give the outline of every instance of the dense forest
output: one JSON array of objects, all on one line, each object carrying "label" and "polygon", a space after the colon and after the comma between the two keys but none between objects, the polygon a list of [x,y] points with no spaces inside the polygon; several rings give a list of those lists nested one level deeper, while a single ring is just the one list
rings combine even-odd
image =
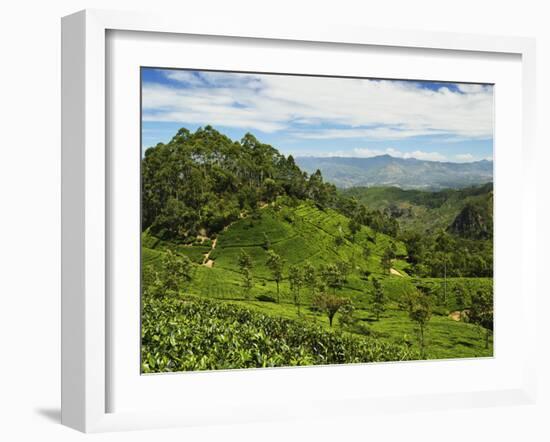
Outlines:
[{"label": "dense forest", "polygon": [[192,241],[200,231],[211,236],[218,232],[245,213],[252,213],[262,204],[271,203],[281,196],[287,197],[290,201],[309,200],[315,203],[320,209],[333,208],[363,224],[368,224],[381,231],[396,234],[397,226],[393,218],[378,211],[369,211],[354,199],[341,196],[334,185],[324,182],[319,170],[309,176],[300,170],[292,156],[285,157],[271,146],[260,142],[251,134],[246,134],[240,142],[235,142],[208,126],[191,133],[183,127],[168,144],[161,144],[147,150],[143,159],[142,226],[161,238],[181,242]]},{"label": "dense forest", "polygon": [[191,132],[183,127],[167,144],[160,143],[146,150],[142,160],[142,266],[143,292],[142,369],[147,372],[336,363],[492,355],[492,185],[434,192],[381,188],[354,188],[342,190],[325,181],[319,169],[309,175],[300,169],[295,160],[249,134],[236,142],[209,126]]}]

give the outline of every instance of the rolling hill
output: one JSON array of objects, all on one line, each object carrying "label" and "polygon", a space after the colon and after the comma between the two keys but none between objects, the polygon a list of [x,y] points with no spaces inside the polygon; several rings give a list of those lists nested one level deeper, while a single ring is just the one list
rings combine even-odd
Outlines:
[{"label": "rolling hill", "polygon": [[433,232],[439,229],[447,229],[466,237],[476,237],[475,231],[483,228],[487,231],[492,229],[493,183],[488,183],[481,186],[476,186],[460,189],[447,189],[439,191],[406,190],[394,187],[356,187],[340,191],[346,196],[353,197],[370,208],[387,212],[397,219],[402,229],[420,232]]},{"label": "rolling hill", "polygon": [[[206,286],[218,287],[218,294],[222,289],[228,298],[241,296],[242,292],[241,276],[238,264],[238,257],[241,250],[245,250],[252,258],[255,278],[261,283],[256,286],[259,294],[272,295],[273,290],[270,272],[266,265],[267,253],[264,244],[265,235],[269,238],[270,249],[281,255],[285,262],[284,278],[286,278],[289,265],[301,265],[307,261],[316,267],[329,262],[338,261],[347,263],[352,266],[346,286],[350,290],[361,291],[363,271],[368,269],[371,274],[384,275],[381,263],[381,256],[390,244],[395,244],[397,258],[403,258],[406,254],[404,244],[365,226],[350,241],[349,221],[346,217],[330,209],[322,211],[310,203],[303,203],[292,211],[270,207],[263,208],[255,218],[249,217],[241,219],[235,222],[217,236],[217,240],[208,257],[214,261],[212,267],[201,266],[196,269],[196,274],[191,285],[194,293],[200,294]],[[144,265],[152,263],[166,247],[166,243],[153,238],[150,234],[145,233],[142,240]],[[203,258],[209,250],[202,245],[172,245],[170,248],[198,263],[204,261],[196,258],[202,254]],[[408,264],[402,259],[396,259],[392,266],[406,278]],[[363,255],[363,249],[366,245],[372,251],[366,260]],[[342,244],[337,246],[336,240],[341,234],[344,238]],[[283,291],[288,290],[286,280],[282,284]]]},{"label": "rolling hill", "polygon": [[[249,134],[235,142],[208,125],[193,133],[182,127],[170,142],[147,149],[142,160],[142,230],[141,238],[142,280],[142,371],[148,372],[375,361],[429,358],[492,356],[491,330],[486,329],[486,341],[481,339],[479,324],[461,319],[461,313],[475,303],[479,293],[492,301],[492,240],[485,236],[492,231],[492,185],[434,192],[386,187],[360,187],[339,189],[317,169],[309,175],[294,160]],[[416,315],[420,308],[428,315],[429,326],[420,338]],[[425,236],[428,227],[445,226],[447,231]],[[422,175],[420,163],[429,163],[425,168],[444,163],[408,161]],[[414,234],[401,235],[399,224],[412,228]],[[340,168],[344,177],[349,176],[352,163]],[[389,158],[381,157],[369,160],[384,163]],[[407,176],[396,168],[396,176]]]},{"label": "rolling hill", "polygon": [[[355,307],[356,324],[351,332],[352,336],[374,337],[382,343],[403,344],[405,336],[415,336],[415,330],[401,304],[409,293],[422,286],[440,300],[444,289],[443,278],[417,278],[409,276],[409,265],[405,259],[406,249],[403,243],[364,225],[352,239],[349,229],[349,219],[331,209],[321,210],[309,201],[291,209],[274,204],[261,209],[259,214],[237,220],[217,235],[215,242],[211,242],[209,254],[204,245],[175,245],[156,239],[145,231],[142,236],[142,258],[144,266],[161,266],[163,253],[168,247],[179,254],[188,256],[194,261],[192,277],[184,292],[190,296],[237,305],[259,314],[317,325],[326,330],[331,330],[325,317],[306,307],[312,304],[313,295],[309,287],[302,287],[301,302],[304,307],[300,314],[296,311],[288,278],[288,270],[290,265],[303,265],[308,262],[318,269],[328,262],[344,262],[350,264],[348,275],[338,294],[352,300]],[[445,306],[439,307],[434,313],[430,335],[433,341],[429,357],[433,358],[485,356],[491,353],[480,344],[479,333],[474,325],[450,320],[448,312],[456,309],[455,287],[489,287],[492,282],[490,278],[448,278],[446,284],[450,294]],[[281,285],[281,302],[276,302],[276,287],[266,263],[265,235],[270,240],[270,249],[281,255],[285,263]],[[243,298],[242,276],[237,262],[240,250],[244,250],[252,257],[254,277],[253,298]],[[380,321],[374,321],[372,310],[373,276],[381,282],[389,304]],[[393,272],[390,276],[384,272],[381,263],[383,253],[391,243],[395,244],[397,257],[392,263]],[[335,240],[340,235],[344,235],[344,242],[336,247]],[[366,246],[372,251],[366,259],[361,251]],[[206,253],[213,262],[206,266]],[[204,253],[202,261],[198,257]]]},{"label": "rolling hill", "polygon": [[326,180],[341,188],[347,188],[357,186],[369,187],[374,186],[393,186],[405,189],[413,189],[436,190],[448,188],[460,188],[480,184],[484,184],[493,180],[493,162],[485,160],[467,163],[462,163],[427,161],[412,158],[406,159],[393,157],[388,155],[365,158],[339,157],[300,157],[295,159],[297,164],[308,173],[313,173],[319,169]]}]

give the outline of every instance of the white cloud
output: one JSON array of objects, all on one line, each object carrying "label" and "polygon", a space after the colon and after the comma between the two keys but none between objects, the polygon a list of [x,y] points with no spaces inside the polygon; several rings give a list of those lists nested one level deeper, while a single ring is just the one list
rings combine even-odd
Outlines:
[{"label": "white cloud", "polygon": [[166,70],[161,72],[163,72],[166,78],[183,83],[196,86],[200,85],[204,85],[204,83],[199,76],[195,75],[192,71],[180,70]]},{"label": "white cloud", "polygon": [[402,158],[414,158],[422,160],[437,161],[446,161],[447,159],[446,157],[438,152],[426,152],[418,150],[416,150],[416,151],[404,153]]},{"label": "white cloud", "polygon": [[393,157],[407,159],[411,158],[415,158],[420,160],[437,161],[446,161],[447,159],[445,156],[438,152],[429,152],[418,150],[410,152],[404,152],[390,147],[385,149],[356,148],[353,150],[354,156],[363,157],[371,157],[376,156],[383,155],[387,154]]},{"label": "white cloud", "polygon": [[457,83],[457,88],[462,92],[468,94],[484,93],[490,87],[483,85],[477,84],[473,84],[459,83],[458,85]]},{"label": "white cloud", "polygon": [[418,136],[433,135],[437,135],[442,133],[436,130],[420,130],[385,127],[376,127],[377,128],[354,129],[356,128],[344,129],[327,129],[308,132],[294,132],[294,135],[300,138],[311,139],[334,139],[357,138],[365,138],[375,140],[396,140]]},{"label": "white cloud", "polygon": [[[377,140],[394,140],[426,135],[441,135],[449,138],[482,139],[492,137],[493,115],[492,88],[478,85],[457,85],[458,91],[452,91],[445,87],[435,90],[422,88],[413,82],[247,74],[233,74],[209,72],[198,75],[188,71],[166,71],[166,77],[176,82],[179,86],[145,83],[143,87],[144,121],[184,122],[243,128],[268,132],[287,130],[297,138],[322,139],[357,138]],[[319,124],[339,127],[317,130]]]},{"label": "white cloud", "polygon": [[474,160],[474,156],[473,155],[469,153],[464,153],[466,154],[459,154],[455,155],[455,158],[460,161],[467,162],[473,161]]}]

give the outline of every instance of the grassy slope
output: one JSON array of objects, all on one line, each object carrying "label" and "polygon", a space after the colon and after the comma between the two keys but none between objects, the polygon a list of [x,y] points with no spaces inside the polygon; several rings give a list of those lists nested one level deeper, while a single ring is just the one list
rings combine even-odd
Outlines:
[{"label": "grassy slope", "polygon": [[[285,277],[289,264],[302,264],[308,260],[316,267],[338,259],[355,264],[345,286],[337,293],[352,299],[357,309],[355,315],[359,320],[356,332],[362,334],[373,334],[384,340],[402,343],[404,339],[416,343],[414,327],[399,305],[408,291],[414,290],[415,285],[427,286],[439,297],[443,288],[442,281],[434,278],[418,280],[406,276],[407,264],[404,260],[396,259],[392,266],[404,273],[404,277],[383,275],[380,263],[381,255],[392,240],[388,236],[376,233],[364,226],[353,243],[346,239],[341,247],[335,246],[335,236],[340,234],[349,235],[347,218],[331,210],[322,211],[309,204],[303,204],[291,211],[277,211],[271,207],[262,210],[260,219],[245,218],[236,222],[218,236],[217,246],[209,256],[215,261],[213,268],[196,265],[191,283],[186,291],[193,294],[245,305],[262,313],[291,319],[306,318],[328,328],[327,318],[306,308],[311,304],[311,290],[305,287],[301,291],[301,310],[299,315],[293,303],[287,280],[281,282],[281,304],[265,301],[276,297],[276,286],[265,263],[267,254],[263,247],[265,233],[270,240],[271,248],[285,258]],[[467,280],[448,281],[448,305],[435,310],[428,331],[429,346],[428,357],[435,358],[487,356],[492,354],[492,345],[488,350],[484,350],[482,337],[474,326],[449,319],[446,314],[454,309],[452,284],[463,284]],[[376,322],[370,313],[370,296],[373,284],[362,276],[362,270],[368,270],[381,279],[389,304],[380,321]],[[243,300],[241,278],[237,265],[238,254],[242,248],[252,256],[254,264],[254,287],[251,300]],[[163,250],[170,246],[144,234],[142,258],[144,265],[159,265]],[[176,250],[191,257],[194,253],[199,259],[193,260],[200,263],[206,248],[200,246],[175,246]],[[373,252],[367,261],[362,257],[362,247],[367,244]],[[403,255],[405,251],[403,244],[395,242],[399,254]],[[476,279],[472,284],[489,284],[490,280]]]},{"label": "grassy slope", "polygon": [[457,190],[450,189],[434,192],[415,190],[405,190],[395,187],[359,187],[343,191],[346,195],[355,197],[370,208],[374,209],[383,210],[393,205],[405,212],[398,220],[403,229],[419,231],[432,231],[449,226],[462,209],[468,202],[473,203],[485,201],[492,195],[492,183],[483,186],[479,186]]}]

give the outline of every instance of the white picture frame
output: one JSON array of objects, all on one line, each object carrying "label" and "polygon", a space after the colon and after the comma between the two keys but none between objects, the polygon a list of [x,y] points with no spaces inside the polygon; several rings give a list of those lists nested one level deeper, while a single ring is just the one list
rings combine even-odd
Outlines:
[{"label": "white picture frame", "polygon": [[[246,398],[238,402],[233,410],[224,414],[198,407],[192,413],[184,407],[144,411],[109,411],[108,398],[111,387],[109,369],[112,357],[108,334],[112,319],[107,294],[108,281],[107,258],[111,230],[107,228],[110,206],[106,121],[109,117],[106,72],[108,51],[106,41],[107,33],[113,31],[155,32],[164,35],[217,36],[223,38],[267,39],[277,41],[328,44],[377,46],[380,50],[394,48],[468,52],[479,54],[509,54],[521,57],[521,121],[516,122],[521,128],[522,189],[521,194],[521,265],[524,275],[536,248],[534,232],[536,194],[528,189],[534,189],[535,133],[535,44],[533,39],[408,31],[397,31],[314,25],[299,28],[279,23],[269,27],[247,23],[220,23],[198,18],[183,25],[174,17],[92,10],[87,10],[62,18],[62,361],[62,423],[84,432],[194,425],[336,415],[363,415],[375,410],[394,411],[495,405],[517,403],[532,403],[536,395],[534,339],[527,339],[521,359],[522,371],[521,382],[502,388],[479,389],[461,392],[433,391],[428,394],[399,395],[394,393],[377,397],[336,395],[327,400],[312,402],[310,407],[260,407]],[[535,318],[536,290],[534,279],[523,278],[521,284],[522,318]],[[523,338],[534,337],[536,323],[522,319]],[[254,377],[257,386],[275,375],[273,370]],[[347,374],[357,376],[361,367],[357,366]],[[201,373],[202,383],[212,373]],[[334,370],[318,366],[315,370]]]}]

